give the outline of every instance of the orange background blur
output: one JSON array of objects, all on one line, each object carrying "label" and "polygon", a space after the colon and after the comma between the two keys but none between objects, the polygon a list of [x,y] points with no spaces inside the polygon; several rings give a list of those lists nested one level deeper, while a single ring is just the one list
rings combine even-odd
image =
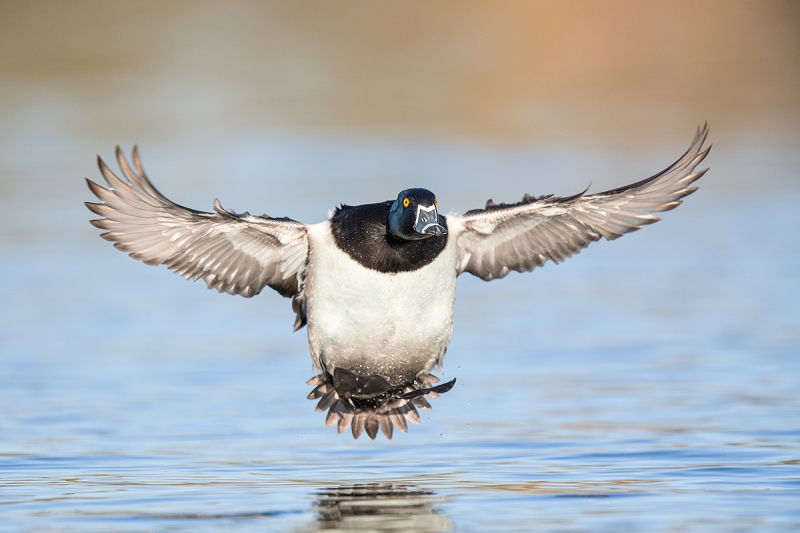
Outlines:
[{"label": "orange background blur", "polygon": [[777,133],[800,130],[800,3],[793,1],[453,1],[302,1],[284,2],[48,2],[0,2],[0,138],[13,135],[20,108],[52,105],[73,110],[67,122],[77,135],[124,134],[138,139],[179,136],[197,130],[334,132],[407,138],[450,138],[497,142],[524,142],[548,139],[676,138],[685,141],[697,125],[708,119],[718,140],[720,132]]}]

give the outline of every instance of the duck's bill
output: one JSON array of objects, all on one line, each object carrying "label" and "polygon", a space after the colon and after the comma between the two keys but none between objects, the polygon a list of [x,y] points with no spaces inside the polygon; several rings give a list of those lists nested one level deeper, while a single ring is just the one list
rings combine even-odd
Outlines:
[{"label": "duck's bill", "polygon": [[445,235],[447,231],[443,226],[438,223],[438,213],[434,205],[429,208],[419,206],[415,223],[415,230],[418,234],[437,236]]},{"label": "duck's bill", "polygon": [[424,235],[441,236],[447,234],[447,230],[442,226],[437,223],[429,224],[422,227],[417,226],[417,232]]}]

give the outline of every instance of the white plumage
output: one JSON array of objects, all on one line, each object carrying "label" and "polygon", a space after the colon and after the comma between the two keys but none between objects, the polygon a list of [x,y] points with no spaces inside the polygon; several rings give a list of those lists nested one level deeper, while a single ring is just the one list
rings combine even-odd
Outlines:
[{"label": "white plumage", "polygon": [[451,242],[433,262],[415,271],[388,274],[365,268],[336,246],[330,233],[330,222],[309,226],[309,262],[306,273],[308,332],[311,353],[317,367],[332,374],[335,367],[344,365],[349,371],[367,376],[376,374],[385,377],[394,387],[411,381],[420,373],[426,373],[435,365],[440,363],[451,337],[456,284],[455,269],[457,254],[456,246]]}]

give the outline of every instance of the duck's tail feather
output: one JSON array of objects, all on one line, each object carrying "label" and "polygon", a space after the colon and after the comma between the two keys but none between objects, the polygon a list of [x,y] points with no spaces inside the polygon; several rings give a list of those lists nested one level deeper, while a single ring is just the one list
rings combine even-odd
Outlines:
[{"label": "duck's tail feather", "polygon": [[407,434],[408,422],[420,424],[418,409],[427,410],[432,409],[425,396],[435,397],[450,390],[455,385],[456,379],[431,388],[431,384],[440,381],[437,377],[427,373],[420,374],[414,381],[395,387],[390,386],[386,380],[379,376],[359,376],[348,371],[336,368],[333,376],[323,373],[311,378],[307,383],[316,387],[308,394],[308,399],[320,399],[316,408],[317,412],[328,411],[325,424],[329,426],[336,424],[338,432],[342,433],[349,428],[356,439],[365,431],[370,438],[374,440],[379,430],[385,435],[387,439],[391,439],[395,428]]}]

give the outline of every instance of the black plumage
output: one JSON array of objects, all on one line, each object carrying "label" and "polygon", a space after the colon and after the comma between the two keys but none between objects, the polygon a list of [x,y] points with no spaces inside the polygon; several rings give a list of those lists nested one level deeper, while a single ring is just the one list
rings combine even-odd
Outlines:
[{"label": "black plumage", "polygon": [[[432,263],[446,247],[448,235],[434,236],[418,240],[408,240],[397,237],[388,231],[388,215],[393,202],[387,201],[381,203],[352,206],[343,205],[337,209],[330,221],[332,234],[337,247],[364,267],[384,273],[395,273],[413,271]],[[447,229],[446,217],[438,216],[439,224]]]}]

